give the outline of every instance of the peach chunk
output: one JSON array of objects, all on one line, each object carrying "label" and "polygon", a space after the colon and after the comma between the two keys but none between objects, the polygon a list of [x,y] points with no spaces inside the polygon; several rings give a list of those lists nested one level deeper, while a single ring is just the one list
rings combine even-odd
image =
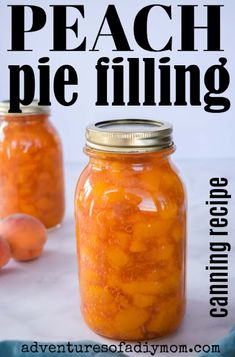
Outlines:
[{"label": "peach chunk", "polygon": [[32,260],[40,256],[41,252],[42,254],[43,247],[47,239],[47,235],[46,230],[43,224],[37,219],[32,216],[24,214],[14,214],[7,217],[2,221],[0,223],[0,234],[9,244],[13,258],[17,260],[24,261]]},{"label": "peach chunk", "polygon": [[130,251],[135,253],[142,252],[147,250],[147,246],[142,238],[138,235],[135,237],[134,235],[132,242],[130,246]]},{"label": "peach chunk", "polygon": [[149,313],[146,310],[138,308],[132,307],[128,307],[130,308],[123,309],[122,311],[118,312],[114,320],[114,325],[118,331],[122,332],[122,333],[136,329],[142,326],[147,321],[149,317]]},{"label": "peach chunk", "polygon": [[127,249],[128,246],[131,239],[131,236],[128,234],[124,232],[120,231],[119,232],[115,232],[114,235],[114,242],[123,249]]},{"label": "peach chunk", "polygon": [[1,237],[0,238],[0,269],[7,264],[11,257],[11,253],[9,245],[7,241]]},{"label": "peach chunk", "polygon": [[134,282],[124,283],[123,283],[121,287],[124,292],[124,293],[132,295],[139,293],[142,294],[146,294],[155,295],[161,293],[162,289],[162,285],[158,282],[152,281],[132,281]]},{"label": "peach chunk", "polygon": [[90,285],[86,288],[85,295],[88,302],[89,302],[105,304],[111,303],[113,302],[113,298],[111,294],[109,293],[108,289],[97,285]]},{"label": "peach chunk", "polygon": [[120,268],[124,266],[128,263],[129,259],[128,255],[123,252],[123,251],[118,248],[111,248],[107,253],[107,257],[110,264],[113,268]]},{"label": "peach chunk", "polygon": [[155,296],[149,295],[139,294],[135,294],[133,298],[133,302],[135,306],[143,308],[153,305],[153,304],[155,300]]},{"label": "peach chunk", "polygon": [[173,296],[170,300],[162,302],[158,310],[153,313],[149,322],[148,322],[146,327],[149,332],[155,332],[155,334],[158,330],[159,335],[162,335],[166,333],[166,331],[170,331],[175,329],[182,317],[183,313],[183,309],[182,305],[184,304],[179,304]]}]

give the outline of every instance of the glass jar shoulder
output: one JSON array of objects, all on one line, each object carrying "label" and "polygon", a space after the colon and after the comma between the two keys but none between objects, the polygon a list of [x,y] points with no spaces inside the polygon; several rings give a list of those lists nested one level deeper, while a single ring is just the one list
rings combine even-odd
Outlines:
[{"label": "glass jar shoulder", "polygon": [[2,147],[3,151],[8,149],[12,150],[17,151],[17,150],[27,152],[33,149],[38,149],[60,148],[61,144],[60,141],[59,136],[56,130],[49,120],[44,118],[29,118],[27,121],[21,118],[18,120],[0,120],[0,146]]},{"label": "glass jar shoulder", "polygon": [[168,162],[163,165],[141,164],[135,164],[131,165],[119,164],[117,162],[110,165],[105,165],[101,166],[89,164],[83,171],[79,179],[76,190],[78,202],[83,208],[92,206],[94,208],[103,209],[107,209],[118,205],[120,210],[119,214],[126,214],[127,210],[146,212],[150,214],[155,214],[161,210],[165,210],[172,206],[176,209],[185,205],[185,191],[184,186],[179,176],[176,168]]}]

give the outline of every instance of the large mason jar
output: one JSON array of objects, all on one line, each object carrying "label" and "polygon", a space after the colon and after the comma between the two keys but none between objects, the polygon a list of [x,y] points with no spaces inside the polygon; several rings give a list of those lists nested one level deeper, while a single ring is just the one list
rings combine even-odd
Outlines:
[{"label": "large mason jar", "polygon": [[48,119],[49,111],[47,107],[39,107],[36,102],[27,107],[21,106],[22,113],[8,113],[9,106],[9,102],[0,102],[0,219],[15,213],[25,213],[36,217],[48,228],[56,226],[60,224],[64,214],[64,181],[63,170],[62,149],[60,140],[56,130]]},{"label": "large mason jar", "polygon": [[88,326],[98,334],[114,339],[143,340],[154,338],[169,334],[178,327],[183,317],[185,308],[185,261],[186,239],[186,204],[184,187],[175,167],[171,163],[170,156],[175,149],[172,139],[172,126],[167,123],[149,120],[131,119],[101,122],[87,127],[85,152],[89,158],[89,162],[79,178],[75,195],[75,212],[81,305],[81,311]]}]

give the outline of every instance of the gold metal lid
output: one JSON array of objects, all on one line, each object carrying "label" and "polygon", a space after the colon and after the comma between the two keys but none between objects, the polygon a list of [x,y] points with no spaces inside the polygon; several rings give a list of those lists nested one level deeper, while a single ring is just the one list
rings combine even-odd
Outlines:
[{"label": "gold metal lid", "polygon": [[173,146],[172,135],[172,126],[170,123],[145,119],[119,119],[117,120],[112,120],[100,122],[90,125],[86,129],[86,146],[92,149],[109,152],[132,153],[155,152]]},{"label": "gold metal lid", "polygon": [[9,100],[4,100],[6,101],[0,101],[0,116],[16,116],[35,115],[49,115],[50,113],[50,107],[48,106],[38,106],[38,101],[34,101],[28,106],[20,105],[20,110],[23,112],[19,113],[9,113],[10,104]]}]

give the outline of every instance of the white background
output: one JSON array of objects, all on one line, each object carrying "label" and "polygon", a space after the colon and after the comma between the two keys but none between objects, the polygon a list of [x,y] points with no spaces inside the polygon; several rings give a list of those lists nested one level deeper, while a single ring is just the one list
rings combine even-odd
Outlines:
[{"label": "white background", "polygon": [[[0,24],[1,28],[0,49],[0,99],[5,99],[9,97],[9,64],[28,64],[34,67],[36,76],[37,72],[38,58],[46,56],[50,57],[51,73],[52,120],[59,132],[63,142],[65,162],[77,162],[86,160],[83,153],[85,126],[92,122],[113,118],[150,118],[164,120],[172,122],[174,126],[174,140],[177,147],[176,158],[222,158],[235,156],[235,150],[233,145],[235,129],[235,116],[233,104],[227,113],[213,114],[204,111],[203,99],[206,89],[203,81],[205,71],[211,66],[218,63],[219,56],[228,58],[227,68],[231,77],[231,85],[224,95],[232,101],[234,96],[235,52],[234,30],[235,16],[235,2],[218,0],[206,1],[202,4],[223,4],[221,20],[221,36],[223,52],[203,52],[206,45],[206,30],[196,30],[196,46],[199,52],[179,52],[181,35],[180,22],[181,17],[179,4],[198,4],[202,2],[187,0],[178,0],[177,2],[161,1],[161,4],[172,5],[172,20],[160,9],[153,10],[149,20],[149,39],[153,46],[162,48],[173,33],[173,51],[156,53],[142,50],[135,41],[133,34],[133,21],[138,11],[143,7],[155,3],[147,0],[129,1],[121,0],[112,2],[116,7],[130,44],[135,52],[112,52],[115,47],[112,39],[108,37],[101,38],[98,42],[99,52],[92,52],[88,50],[92,48],[102,22],[107,6],[110,2],[106,0],[98,1],[87,0],[83,2],[72,0],[68,2],[61,0],[45,2],[24,0],[23,4],[42,6],[47,15],[47,22],[44,28],[38,32],[26,34],[26,46],[34,52],[7,52],[11,45],[11,12],[9,4],[22,4],[22,1],[14,0],[10,1],[0,0]],[[180,64],[184,65],[197,64],[201,70],[201,96],[202,106],[194,107],[190,106],[180,107],[161,107],[157,106],[147,107],[142,106],[136,107],[99,107],[95,106],[96,98],[96,73],[95,66],[98,59],[103,56],[113,58],[117,56],[132,57],[155,57],[157,67],[159,58],[166,56],[171,57],[172,73],[172,99],[174,103],[174,64]],[[78,46],[85,35],[87,39],[87,52],[51,52],[53,27],[52,9],[49,4],[83,4],[85,8],[85,19],[83,19],[75,9],[68,10],[68,23],[73,24],[78,15],[79,40],[72,31],[68,31],[68,41],[71,48]],[[53,94],[53,76],[57,68],[64,64],[70,64],[76,68],[79,79],[79,100],[71,107],[64,107],[57,103]],[[201,3],[196,10],[196,26],[203,26],[207,25],[206,10]],[[30,10],[26,17],[26,25],[29,29],[31,25]],[[71,94],[67,91],[68,99]],[[111,92],[111,83],[108,91]],[[38,87],[36,95],[38,98]]]}]

